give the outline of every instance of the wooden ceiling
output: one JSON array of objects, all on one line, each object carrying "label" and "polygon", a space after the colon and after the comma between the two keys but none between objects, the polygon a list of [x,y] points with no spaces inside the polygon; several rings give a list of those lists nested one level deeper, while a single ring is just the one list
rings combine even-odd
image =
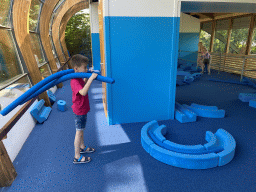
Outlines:
[{"label": "wooden ceiling", "polygon": [[210,20],[219,19],[231,17],[233,17],[245,15],[252,14],[250,13],[205,13],[202,12],[198,13],[184,13],[190,15],[196,18],[200,19],[200,21],[206,21]]}]

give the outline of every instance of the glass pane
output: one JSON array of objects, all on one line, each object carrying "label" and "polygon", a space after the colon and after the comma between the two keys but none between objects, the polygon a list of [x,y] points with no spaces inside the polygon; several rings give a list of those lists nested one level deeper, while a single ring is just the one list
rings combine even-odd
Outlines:
[{"label": "glass pane", "polygon": [[58,58],[56,56],[55,60],[58,70],[61,66]]},{"label": "glass pane", "polygon": [[255,20],[255,26],[253,36],[251,48],[251,50],[250,54],[256,54],[256,18]]},{"label": "glass pane", "polygon": [[42,3],[38,0],[32,0],[30,8],[29,19],[29,29],[32,31],[36,31],[36,30],[38,23],[38,17],[40,12],[40,8]]},{"label": "glass pane", "polygon": [[0,25],[1,25],[5,26],[10,27],[9,11],[10,9],[11,0],[0,0]]},{"label": "glass pane", "polygon": [[235,54],[245,54],[246,46],[248,35],[249,28],[250,22],[250,17],[245,17],[241,18],[237,18],[233,20],[233,25],[230,42],[229,48],[229,52]]},{"label": "glass pane", "polygon": [[40,72],[44,78],[45,78],[51,75],[51,72],[48,64],[45,65],[41,67],[40,68]]},{"label": "glass pane", "polygon": [[214,44],[213,51],[216,52],[224,53],[226,49],[228,32],[229,22],[228,20],[219,20],[221,21],[217,21],[216,26],[216,31],[214,40]]},{"label": "glass pane", "polygon": [[34,33],[30,33],[30,37],[32,45],[32,50],[34,55],[36,59],[38,64],[46,62],[45,61],[45,59],[43,55],[43,52],[41,44],[39,37],[39,35]]},{"label": "glass pane", "polygon": [[3,29],[0,29],[0,83],[12,78],[20,74],[22,74],[22,70],[16,51],[11,34],[11,31]]},{"label": "glass pane", "polygon": [[[0,99],[1,111],[16,99],[29,89],[31,86],[30,82],[27,76],[25,76],[18,81],[6,88],[0,91]],[[1,126],[5,125],[22,106],[21,104],[20,106],[18,106],[12,111],[7,115],[3,117],[4,116],[0,116],[0,120],[1,124],[0,129],[1,127]]]},{"label": "glass pane", "polygon": [[200,35],[200,42],[202,42],[202,45],[208,50],[210,49],[210,45],[212,30],[212,22],[208,22],[210,23],[203,23],[203,25]]}]

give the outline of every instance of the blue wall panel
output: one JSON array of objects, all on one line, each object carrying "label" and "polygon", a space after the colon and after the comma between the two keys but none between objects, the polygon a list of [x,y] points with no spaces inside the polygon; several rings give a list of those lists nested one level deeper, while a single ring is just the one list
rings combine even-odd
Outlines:
[{"label": "blue wall panel", "polygon": [[180,18],[168,17],[104,17],[105,46],[107,71],[107,76],[115,79],[115,84],[111,85],[107,85],[107,94],[109,117],[109,124],[115,124],[137,122],[142,122],[154,120],[165,120],[174,118],[174,111],[176,84],[177,62],[179,31]]},{"label": "blue wall panel", "polygon": [[100,44],[99,33],[91,33],[92,43],[92,48],[93,62],[94,70],[100,70],[100,64],[101,60],[100,51]]},{"label": "blue wall panel", "polygon": [[199,33],[180,33],[179,36],[179,50],[180,50],[179,54],[179,58],[186,59],[193,61],[196,63],[197,62],[198,50],[199,37]]}]

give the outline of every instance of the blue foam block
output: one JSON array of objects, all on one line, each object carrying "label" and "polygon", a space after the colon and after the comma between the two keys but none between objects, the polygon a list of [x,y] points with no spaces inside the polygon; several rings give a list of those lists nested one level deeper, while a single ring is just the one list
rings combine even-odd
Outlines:
[{"label": "blue foam block", "polygon": [[252,100],[256,99],[256,93],[240,93],[239,95],[239,99],[243,102],[250,102],[248,101]]},{"label": "blue foam block", "polygon": [[249,102],[249,106],[256,108],[256,99],[254,100],[250,100]]},{"label": "blue foam block", "polygon": [[206,169],[215,167],[219,164],[218,163],[219,156],[213,153],[200,155],[195,155],[183,154],[167,150],[160,147],[155,144],[151,145],[150,144],[151,152],[150,150],[150,155],[156,159],[162,162],[176,167],[190,169]]},{"label": "blue foam block", "polygon": [[56,96],[51,92],[53,91],[47,90],[47,94],[50,100],[51,104],[53,104],[56,100]]},{"label": "blue foam block", "polygon": [[213,106],[210,106],[208,110],[206,106],[206,108],[201,108],[200,106],[200,108],[193,106],[189,106],[185,104],[182,105],[188,108],[192,111],[196,113],[198,116],[212,118],[224,118],[225,116],[225,110],[216,110],[211,107]]},{"label": "blue foam block", "polygon": [[196,113],[195,113],[189,109],[184,106],[183,106],[176,102],[175,105],[175,119],[182,123],[193,122],[195,122],[197,117]]},{"label": "blue foam block", "polygon": [[[218,166],[222,166],[226,164],[232,160],[234,156],[236,144],[234,138],[228,132],[223,129],[218,129],[214,136],[210,131],[206,132],[206,139],[208,142],[205,146],[199,145],[190,146],[177,144],[167,140],[163,140],[163,137],[166,133],[166,126],[158,126],[157,121],[153,121],[148,123],[142,128],[141,133],[141,140],[143,148],[153,157],[158,160],[166,164],[182,168],[193,169],[203,169],[212,168]],[[155,135],[156,134],[162,135],[160,137]],[[166,144],[168,146],[166,149]]]},{"label": "blue foam block", "polygon": [[143,148],[149,153],[150,153],[150,147],[148,147],[152,144],[154,144],[154,143],[150,137],[149,138],[148,132],[150,127],[153,126],[154,126],[155,123],[158,123],[156,121],[154,122],[149,122],[148,124],[144,125],[142,129],[141,130],[141,143]]},{"label": "blue foam block", "polygon": [[162,125],[160,126],[154,130],[153,134],[155,135],[156,139],[160,141],[161,142],[162,142],[167,139],[163,136],[163,133],[166,134],[166,126],[164,125]]},{"label": "blue foam block", "polygon": [[217,153],[217,154],[219,157],[219,161],[218,166],[222,166],[225,165],[230,162],[233,158],[235,153],[236,143],[234,138],[233,137],[233,136],[223,129],[218,129],[216,133],[215,134],[217,138],[220,143],[220,145],[225,149],[221,152]]},{"label": "blue foam block", "polygon": [[62,111],[63,112],[67,110],[66,102],[63,100],[58,100],[57,104],[58,106],[58,110]]},{"label": "blue foam block", "polygon": [[39,123],[43,123],[46,119],[47,120],[48,117],[51,111],[51,107],[45,107],[44,105],[45,101],[43,99],[41,100],[34,106],[30,112],[30,113]]}]

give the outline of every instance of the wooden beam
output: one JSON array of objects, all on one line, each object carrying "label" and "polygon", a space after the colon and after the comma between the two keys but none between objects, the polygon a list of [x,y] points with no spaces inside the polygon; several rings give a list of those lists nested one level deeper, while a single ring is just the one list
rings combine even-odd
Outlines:
[{"label": "wooden beam", "polygon": [[229,23],[228,34],[226,35],[228,35],[227,39],[227,43],[225,53],[228,53],[229,52],[229,48],[231,36],[232,31],[233,19],[229,19]]},{"label": "wooden beam", "polygon": [[213,52],[214,41],[215,35],[216,24],[216,20],[213,20],[212,23],[212,31],[210,44],[210,48],[209,52]]},{"label": "wooden beam", "polygon": [[250,27],[248,33],[248,37],[246,45],[246,48],[245,55],[249,55],[251,51],[251,47],[253,38],[253,34],[256,23],[255,24],[256,14],[254,14],[251,16]]},{"label": "wooden beam", "polygon": [[45,0],[45,2],[43,5],[40,17],[40,34],[42,42],[46,55],[47,58],[49,62],[49,64],[53,72],[57,71],[58,69],[56,62],[56,61],[53,54],[51,45],[50,41],[51,41],[49,33],[50,28],[49,26],[52,14],[55,7],[59,1],[60,0]]},{"label": "wooden beam", "polygon": [[[42,80],[42,76],[38,67],[37,62],[35,58],[32,50],[32,46],[29,31],[29,21],[28,23],[29,17],[30,5],[32,0],[20,0],[18,1],[14,1],[12,14],[13,12],[13,24],[15,36],[22,55],[29,72],[29,75],[33,84],[36,84]],[[45,92],[40,95],[39,96],[40,99],[44,99],[46,104],[46,106],[51,106],[51,104],[48,96],[46,92]]]},{"label": "wooden beam", "polygon": [[0,187],[6,187],[11,186],[11,185],[17,176],[17,173],[7,152],[4,145],[2,141],[0,141]]},{"label": "wooden beam", "polygon": [[87,0],[66,0],[62,7],[61,8],[58,12],[53,23],[52,28],[52,34],[53,40],[58,56],[59,57],[61,62],[65,62],[65,57],[64,59],[63,55],[60,42],[60,38],[59,33],[60,35],[60,29],[61,21],[65,14],[71,8],[75,5],[82,2],[85,2],[87,6],[83,7],[85,10],[85,8],[89,8],[89,1]]}]

